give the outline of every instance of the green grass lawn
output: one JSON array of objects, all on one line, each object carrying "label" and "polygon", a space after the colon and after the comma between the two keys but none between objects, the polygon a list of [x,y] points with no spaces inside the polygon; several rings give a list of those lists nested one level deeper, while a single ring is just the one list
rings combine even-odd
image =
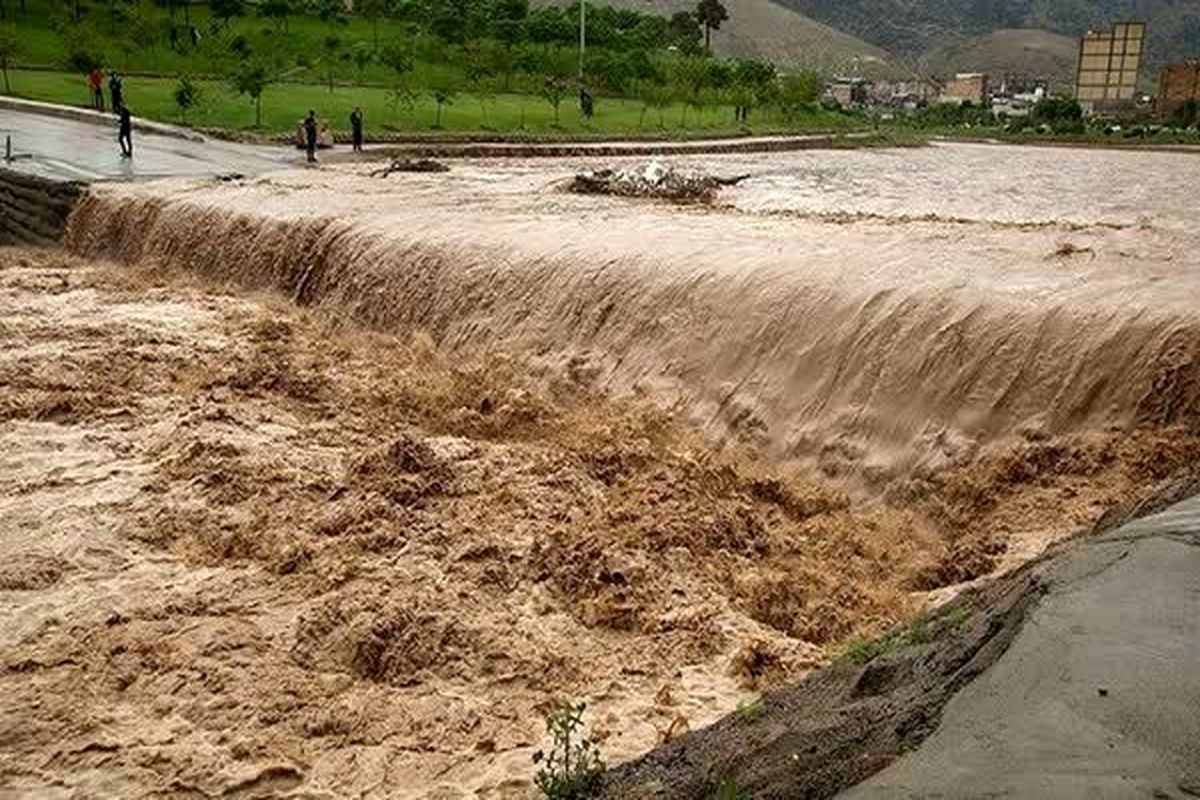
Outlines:
[{"label": "green grass lawn", "polygon": [[[582,135],[720,134],[746,132],[734,123],[732,107],[696,109],[674,105],[661,111],[652,108],[644,112],[642,103],[629,99],[599,97],[592,121],[583,120],[574,96],[563,100],[557,125],[552,106],[538,95],[498,94],[481,103],[477,96],[461,94],[443,108],[441,126],[444,131]],[[262,96],[262,129],[269,132],[290,132],[310,107],[335,130],[349,130],[348,114],[357,104],[364,112],[368,131],[426,132],[436,129],[437,107],[431,96],[419,93],[413,109],[394,105],[390,93],[381,87],[336,85],[332,93],[324,84],[278,83],[269,85]],[[255,110],[249,97],[236,95],[227,81],[198,81],[202,94],[199,105],[189,112],[187,122],[194,127],[245,130],[254,128]],[[31,99],[78,106],[89,105],[89,90],[84,76],[60,72],[13,69],[10,76],[14,94]],[[125,79],[126,100],[135,115],[177,124],[183,121],[173,98],[176,79],[130,76]],[[751,128],[754,133],[805,130],[841,131],[859,126],[858,120],[836,113],[813,109],[788,123],[764,111],[751,115]]]}]

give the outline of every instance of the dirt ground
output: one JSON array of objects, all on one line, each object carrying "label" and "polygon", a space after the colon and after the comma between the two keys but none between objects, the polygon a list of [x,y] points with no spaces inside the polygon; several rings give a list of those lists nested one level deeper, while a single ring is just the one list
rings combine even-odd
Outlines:
[{"label": "dirt ground", "polygon": [[836,482],[770,463],[754,449],[716,448],[648,397],[604,395],[587,360],[554,361],[492,350],[442,352],[420,333],[404,338],[364,332],[270,294],[252,295],[157,267],[116,267],[50,251],[0,249],[0,732],[0,791],[17,796],[241,796],[290,791],[308,796],[528,797],[543,710],[556,700],[585,699],[592,733],[608,762],[619,762],[733,710],[740,702],[822,664],[850,639],[880,634],[966,581],[1015,565],[1198,461],[1200,436],[1181,429],[1104,430],[1063,440],[1030,435],[986,450],[969,461],[910,475],[873,500],[853,501]]}]

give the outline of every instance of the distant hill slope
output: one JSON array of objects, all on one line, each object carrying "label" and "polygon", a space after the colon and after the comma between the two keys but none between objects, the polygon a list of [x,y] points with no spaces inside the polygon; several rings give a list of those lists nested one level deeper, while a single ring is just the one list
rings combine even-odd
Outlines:
[{"label": "distant hill slope", "polygon": [[1006,29],[979,36],[965,38],[929,51],[921,60],[922,72],[932,75],[947,76],[963,71],[981,71],[998,77],[1005,74],[1044,77],[1050,81],[1052,89],[1067,89],[1071,87],[1076,66],[1078,44],[1076,39],[1047,31],[1032,29]]},{"label": "distant hill slope", "polygon": [[1148,60],[1152,68],[1165,62],[1200,53],[1200,2],[1193,0],[920,0],[775,0],[782,5],[905,57],[914,58],[954,41],[1008,29],[1040,29],[1074,38],[1090,29],[1099,29],[1126,18],[1141,19],[1149,23],[1150,46]]},{"label": "distant hill slope", "polygon": [[[771,0],[724,0],[730,18],[713,36],[714,51],[722,55],[737,57],[764,57],[782,65],[816,67],[832,72],[853,68],[856,64],[868,74],[886,73],[889,55],[884,49],[804,16]],[[695,11],[696,0],[595,0],[597,4],[648,12],[669,16],[678,11]],[[564,4],[572,0],[534,0],[535,5]]]}]

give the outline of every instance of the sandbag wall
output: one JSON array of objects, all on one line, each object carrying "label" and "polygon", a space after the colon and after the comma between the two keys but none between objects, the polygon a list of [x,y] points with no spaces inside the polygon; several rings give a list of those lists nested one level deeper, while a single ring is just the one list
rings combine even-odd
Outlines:
[{"label": "sandbag wall", "polygon": [[61,243],[70,211],[87,186],[76,182],[55,181],[0,168],[0,245],[16,245],[55,246]]}]

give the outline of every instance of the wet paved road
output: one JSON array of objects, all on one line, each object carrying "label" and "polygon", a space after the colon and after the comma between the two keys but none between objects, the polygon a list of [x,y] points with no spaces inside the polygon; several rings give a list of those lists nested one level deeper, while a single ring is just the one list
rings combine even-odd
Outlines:
[{"label": "wet paved road", "polygon": [[110,126],[0,108],[0,148],[9,136],[14,160],[1,166],[52,178],[90,181],[107,179],[132,180],[171,176],[198,176],[234,172],[254,174],[302,163],[302,154],[289,148],[238,144],[213,140],[197,141],[138,131],[134,131],[134,158],[122,159],[117,142],[115,118]]},{"label": "wet paved road", "polygon": [[1043,798],[1192,798],[1200,796],[1200,499],[1196,498],[1083,543],[1043,567],[1041,577],[1047,593],[1007,652],[982,675],[952,699],[934,736],[881,772],[841,796],[845,799],[965,800],[986,797]]}]

